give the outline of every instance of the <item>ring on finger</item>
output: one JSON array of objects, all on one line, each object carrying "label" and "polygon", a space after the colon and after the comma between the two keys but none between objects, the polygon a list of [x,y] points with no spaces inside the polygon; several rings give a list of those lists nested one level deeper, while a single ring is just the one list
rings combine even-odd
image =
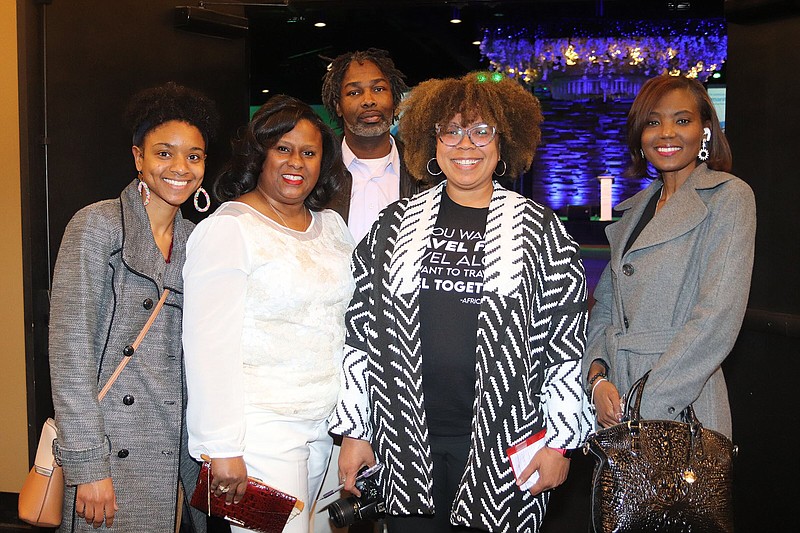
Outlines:
[{"label": "ring on finger", "polygon": [[219,485],[218,488],[222,493],[226,493],[231,489],[229,488],[231,487]]}]

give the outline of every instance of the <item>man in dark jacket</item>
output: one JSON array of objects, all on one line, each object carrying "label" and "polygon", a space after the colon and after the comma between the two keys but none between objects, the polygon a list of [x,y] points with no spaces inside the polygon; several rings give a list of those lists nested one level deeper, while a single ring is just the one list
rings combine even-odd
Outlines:
[{"label": "man in dark jacket", "polygon": [[[337,117],[344,133],[342,143],[343,160],[348,171],[345,185],[327,206],[340,214],[347,224],[356,242],[360,241],[369,231],[381,210],[396,200],[413,195],[429,186],[427,180],[419,180],[410,174],[403,160],[403,144],[389,133],[394,120],[397,107],[408,88],[404,80],[404,74],[397,69],[387,51],[371,48],[365,51],[348,52],[334,59],[323,79],[322,101],[331,116]],[[341,495],[337,492],[319,503],[312,512],[314,533],[328,533],[347,530],[333,528],[324,507]],[[338,465],[339,445],[334,447],[332,459],[322,487],[323,494],[338,486]]]},{"label": "man in dark jacket", "polygon": [[344,162],[349,172],[347,182],[340,193],[327,206],[337,211],[347,223],[357,243],[365,236],[381,210],[394,201],[414,194],[426,188],[426,183],[410,175],[402,159],[403,144],[390,135],[390,127],[394,120],[397,107],[408,88],[404,81],[405,75],[397,69],[387,51],[371,48],[365,51],[348,52],[334,59],[323,80],[322,100],[329,113],[338,118],[344,132],[342,147]]}]

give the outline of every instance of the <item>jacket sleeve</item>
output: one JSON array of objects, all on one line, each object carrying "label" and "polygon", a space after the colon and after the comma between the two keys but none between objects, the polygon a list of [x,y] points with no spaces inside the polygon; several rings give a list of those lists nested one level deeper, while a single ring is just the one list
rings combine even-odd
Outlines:
[{"label": "jacket sleeve", "polygon": [[720,366],[733,347],[743,320],[749,293],[753,262],[756,224],[755,200],[751,189],[741,179],[730,182],[730,191],[718,191],[719,201],[709,204],[709,216],[714,217],[709,226],[706,242],[710,244],[696,260],[701,262],[701,274],[696,299],[688,319],[678,332],[652,369],[642,400],[641,413],[647,418],[671,419],[697,398],[708,379]]},{"label": "jacket sleeve", "polygon": [[373,225],[370,232],[356,247],[352,256],[351,266],[355,283],[355,291],[345,316],[346,335],[343,360],[340,376],[341,387],[336,407],[331,417],[329,428],[331,433],[370,441],[373,433],[370,418],[370,403],[367,388],[368,355],[371,333],[374,270],[377,236],[383,214],[378,219]]},{"label": "jacket sleeve", "polygon": [[585,274],[578,247],[566,232],[559,220],[552,213],[543,240],[543,247],[541,271],[539,312],[549,316],[545,342],[543,399],[546,410],[546,445],[556,448],[577,448],[584,440],[593,424],[581,377],[581,362],[586,343],[587,302]]},{"label": "jacket sleeve", "polygon": [[615,354],[607,354],[605,335],[606,328],[612,324],[613,289],[609,262],[604,269],[593,294],[595,303],[591,311],[588,324],[587,347],[583,360],[582,379],[585,387],[591,363],[598,359],[604,362],[608,368],[612,368],[612,359]]},{"label": "jacket sleeve", "polygon": [[197,227],[187,243],[187,257],[184,267],[184,287],[183,340],[187,387],[187,423],[190,453],[198,459],[202,453],[214,458],[241,457],[244,453],[245,421],[244,375],[241,350],[245,303],[250,260],[246,238],[236,217],[222,214],[204,221]]},{"label": "jacket sleeve", "polygon": [[113,245],[113,228],[119,225],[109,220],[95,205],[78,212],[67,225],[57,258],[52,287],[49,332],[49,350],[52,393],[58,431],[57,459],[62,463],[67,486],[96,481],[110,476],[110,444],[106,436],[103,418],[98,400],[98,370],[106,336],[106,298],[110,298],[110,273],[109,260]]}]

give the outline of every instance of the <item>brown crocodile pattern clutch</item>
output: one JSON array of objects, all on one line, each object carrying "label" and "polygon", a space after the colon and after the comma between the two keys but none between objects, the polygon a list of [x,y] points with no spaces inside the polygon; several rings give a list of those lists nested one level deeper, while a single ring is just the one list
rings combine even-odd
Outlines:
[{"label": "brown crocodile pattern clutch", "polygon": [[196,488],[191,501],[191,505],[211,516],[215,516],[226,520],[236,526],[263,533],[281,533],[288,520],[300,512],[304,506],[303,502],[292,496],[265,484],[260,480],[253,478],[248,478],[248,484],[245,494],[239,503],[225,505],[225,494],[218,497],[209,491],[210,483],[213,478],[211,471],[210,463],[206,461],[202,466],[197,482]]}]

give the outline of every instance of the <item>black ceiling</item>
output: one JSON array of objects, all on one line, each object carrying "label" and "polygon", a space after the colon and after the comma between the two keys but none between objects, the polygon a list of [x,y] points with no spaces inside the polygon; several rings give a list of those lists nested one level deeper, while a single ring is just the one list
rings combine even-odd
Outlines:
[{"label": "black ceiling", "polygon": [[[481,0],[459,1],[413,0],[265,0],[261,2],[244,2],[250,26],[251,74],[251,104],[258,105],[277,92],[291,94],[312,103],[319,103],[321,80],[330,58],[347,51],[376,47],[389,50],[397,65],[407,76],[410,86],[428,78],[455,76],[488,66],[473,41],[481,39],[483,28],[499,24],[522,27],[538,24],[589,21],[596,25],[598,21],[625,19],[705,18],[723,16],[724,0]],[[451,15],[455,7],[460,9],[462,24],[450,24]],[[327,23],[324,28],[313,27],[318,20]],[[274,4],[257,6],[252,4]]]}]

